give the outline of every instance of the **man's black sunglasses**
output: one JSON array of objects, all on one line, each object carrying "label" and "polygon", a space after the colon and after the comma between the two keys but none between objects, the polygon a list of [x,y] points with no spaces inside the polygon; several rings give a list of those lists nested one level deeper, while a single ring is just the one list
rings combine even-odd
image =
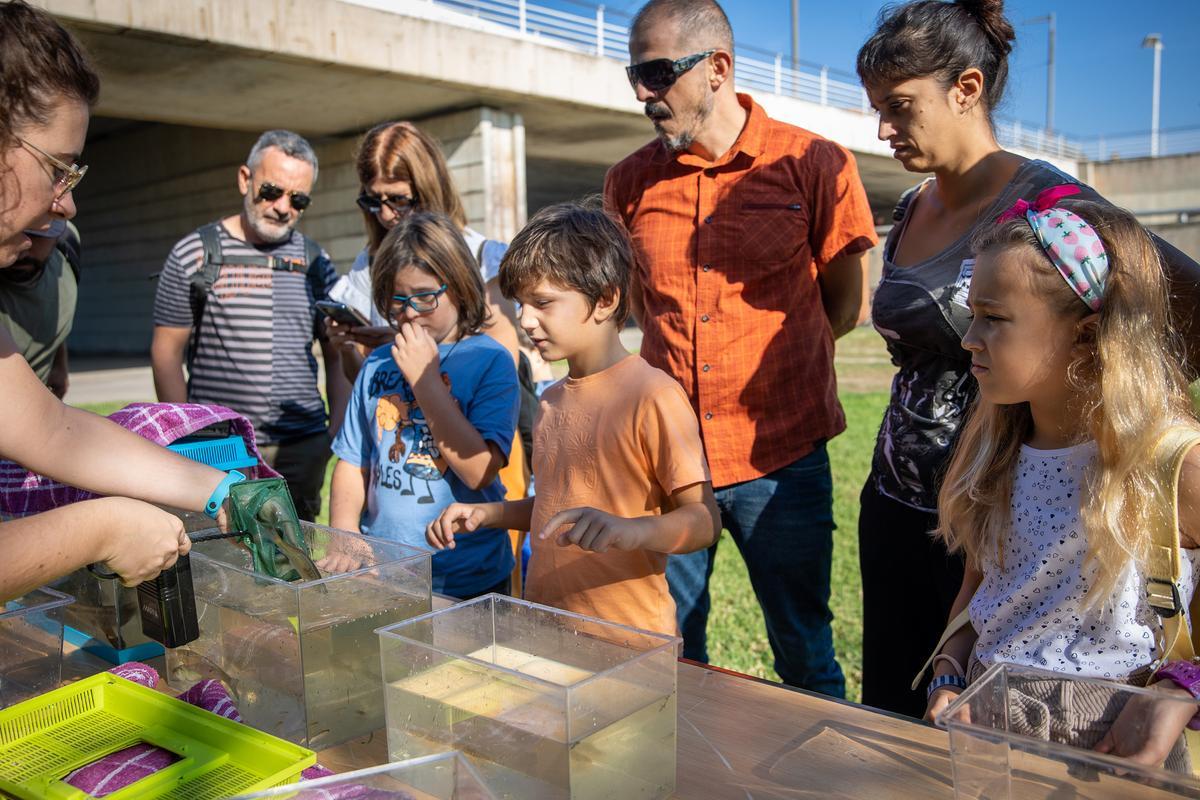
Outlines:
[{"label": "man's black sunglasses", "polygon": [[[260,186],[256,196],[259,201],[274,202],[281,198],[285,193],[284,189],[269,182],[263,182]],[[298,211],[304,211],[311,203],[312,199],[310,195],[297,191],[286,192],[289,196],[292,207]]]},{"label": "man's black sunglasses", "polygon": [[378,215],[385,204],[396,216],[401,216],[414,208],[418,202],[416,198],[405,195],[375,195],[368,192],[363,192],[356,199],[357,205],[365,212]]},{"label": "man's black sunglasses", "polygon": [[674,84],[678,78],[696,65],[716,52],[716,48],[672,60],[667,58],[650,60],[626,67],[627,76],[632,87],[636,90],[639,83],[651,92],[661,92]]}]

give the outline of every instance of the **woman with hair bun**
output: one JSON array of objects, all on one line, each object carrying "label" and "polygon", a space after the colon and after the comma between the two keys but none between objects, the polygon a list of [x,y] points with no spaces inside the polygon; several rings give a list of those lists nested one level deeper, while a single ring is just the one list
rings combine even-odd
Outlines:
[{"label": "woman with hair bun", "polygon": [[[1077,182],[1052,165],[1004,150],[996,141],[992,116],[1003,100],[1015,33],[1000,0],[919,0],[888,10],[857,55],[857,70],[879,119],[879,134],[907,171],[931,175],[901,197],[895,211],[895,224],[884,245],[882,278],[873,301],[872,318],[898,368],[878,437],[870,474],[862,491],[859,534],[864,603],[863,703],[920,718],[926,707],[925,692],[911,688],[913,678],[936,645],[952,609],[964,607],[976,586],[963,584],[963,562],[929,534],[938,528],[937,506],[940,480],[976,389],[969,355],[959,344],[971,320],[966,301],[973,271],[972,236],[1020,199],[1031,200],[1048,187]],[[1157,238],[1156,243],[1177,282],[1188,285],[1184,314],[1190,325],[1200,266]],[[1101,200],[1091,188],[1080,185],[1082,199]],[[938,674],[952,666],[938,661]]]}]

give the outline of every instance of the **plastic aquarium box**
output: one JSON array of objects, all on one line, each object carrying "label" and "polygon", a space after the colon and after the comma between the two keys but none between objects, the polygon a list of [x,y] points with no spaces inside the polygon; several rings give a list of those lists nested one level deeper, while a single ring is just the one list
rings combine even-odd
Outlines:
[{"label": "plastic aquarium box", "polygon": [[64,638],[71,644],[114,664],[121,664],[131,661],[144,661],[164,654],[162,645],[146,637],[142,631],[136,587],[124,587],[118,578],[104,579],[83,567],[55,582],[54,587],[75,596],[75,602],[64,610]]},{"label": "plastic aquarium box", "polygon": [[43,586],[19,598],[0,605],[0,708],[10,706],[57,687],[60,682],[63,653],[63,611],[74,599],[68,595]]},{"label": "plastic aquarium box", "polygon": [[[1184,772],[1139,765],[1127,759],[1101,754],[1069,731],[1075,727],[1074,718],[1086,708],[1103,708],[1109,717],[1120,715],[1126,741],[1142,741],[1152,721],[1165,713],[1194,714],[1200,707],[1198,701],[1165,696],[1163,692],[1104,681],[1068,678],[1056,673],[1009,665],[994,665],[938,716],[936,724],[949,730],[955,797],[959,800],[1058,800],[1062,798],[1129,798],[1200,797],[1200,783],[1186,753],[1181,759]],[[1093,727],[1092,738],[1097,739],[1111,726],[1106,722]]]},{"label": "plastic aquarium box", "polygon": [[[201,679],[214,678],[225,684],[246,723],[274,735],[319,750],[380,729],[384,722],[378,639],[373,629],[427,612],[431,607],[430,552],[401,544],[301,522],[310,553],[326,578],[288,583],[253,572],[250,552],[231,539],[194,544],[191,565],[200,635],[195,642],[166,652],[167,680],[180,691]],[[332,574],[322,567],[325,558],[345,562]]]},{"label": "plastic aquarium box", "polygon": [[89,800],[89,795],[61,780],[71,772],[129,746],[146,743],[168,751],[180,757],[174,763],[106,796],[110,800],[215,800],[239,792],[269,787],[297,780],[303,769],[315,763],[315,753],[108,673],[101,673],[0,712],[0,795],[32,799]]},{"label": "plastic aquarium box", "polygon": [[644,631],[492,594],[379,630],[386,700],[389,760],[396,761],[456,749],[465,754],[497,797],[587,800],[600,797],[638,800],[669,797],[674,791],[676,758],[676,677],[678,638]]},{"label": "plastic aquarium box", "polygon": [[268,798],[292,798],[296,800],[336,800],[358,798],[365,800],[482,800],[497,800],[496,796],[489,791],[476,771],[465,758],[455,751],[350,772],[239,796],[232,800],[258,800]]}]

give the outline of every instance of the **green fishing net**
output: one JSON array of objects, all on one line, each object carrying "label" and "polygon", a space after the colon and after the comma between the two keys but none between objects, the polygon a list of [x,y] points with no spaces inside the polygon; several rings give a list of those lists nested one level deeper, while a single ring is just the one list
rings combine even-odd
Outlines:
[{"label": "green fishing net", "polygon": [[320,572],[313,562],[303,529],[300,524],[285,481],[279,477],[235,483],[231,486],[229,493],[230,529],[242,531],[242,541],[252,553],[254,571],[284,581],[313,580],[321,578]]}]

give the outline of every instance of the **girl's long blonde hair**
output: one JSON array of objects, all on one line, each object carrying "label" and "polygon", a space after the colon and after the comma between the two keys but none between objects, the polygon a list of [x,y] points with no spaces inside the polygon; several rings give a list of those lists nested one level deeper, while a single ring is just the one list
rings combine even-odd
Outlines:
[{"label": "girl's long blonde hair", "polygon": [[[1175,425],[1197,426],[1182,369],[1182,350],[1172,328],[1164,266],[1151,238],[1130,213],[1107,204],[1065,200],[1056,204],[1075,212],[1094,228],[1105,245],[1110,270],[1097,325],[1085,325],[1079,343],[1087,352],[1070,365],[1067,378],[1078,392],[1079,441],[1096,440],[1099,456],[1087,472],[1081,494],[1081,518],[1088,543],[1088,560],[1098,568],[1087,603],[1107,598],[1129,559],[1146,564],[1151,544],[1143,529],[1148,505],[1158,494],[1154,452],[1163,432]],[[977,398],[956,445],[939,495],[937,533],[952,551],[963,551],[970,566],[980,569],[984,555],[991,554],[1003,568],[1003,546],[1009,534],[1012,486],[1021,445],[1033,431],[1029,403],[998,405]],[[1037,241],[1023,216],[983,230],[972,243],[976,255],[1001,249],[1021,250],[1047,300],[1081,320],[1091,312],[1061,277]]]}]

